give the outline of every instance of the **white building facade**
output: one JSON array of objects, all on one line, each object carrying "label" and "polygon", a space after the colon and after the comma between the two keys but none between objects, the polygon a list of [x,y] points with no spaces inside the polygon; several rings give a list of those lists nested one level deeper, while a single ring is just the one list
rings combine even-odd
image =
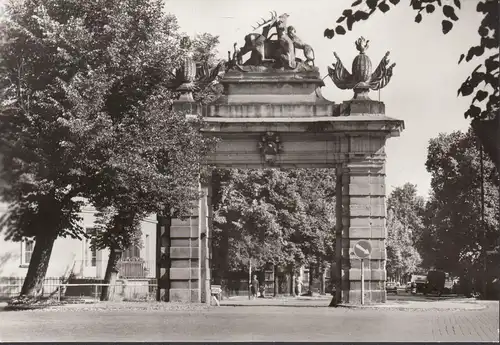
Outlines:
[{"label": "white building facade", "polygon": [[[47,272],[46,277],[58,277],[63,278],[71,275],[78,278],[104,278],[109,255],[109,250],[96,250],[92,247],[89,239],[61,238],[55,241]],[[151,215],[141,222],[142,238],[142,246],[129,248],[123,252],[120,264],[120,276],[126,278],[151,278],[155,277],[156,251],[156,215]],[[7,241],[0,232],[0,278],[13,277],[25,277],[29,264],[34,246],[34,239],[26,238],[19,242]],[[90,206],[85,206],[80,214],[83,228],[91,235],[94,228],[96,210]],[[0,203],[0,218],[7,210],[7,204]]]}]

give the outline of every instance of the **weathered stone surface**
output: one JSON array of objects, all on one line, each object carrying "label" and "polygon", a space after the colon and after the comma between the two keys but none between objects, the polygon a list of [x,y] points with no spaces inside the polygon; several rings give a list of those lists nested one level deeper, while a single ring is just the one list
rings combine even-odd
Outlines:
[{"label": "weathered stone surface", "polygon": [[[367,281],[385,281],[386,277],[386,272],[385,270],[377,269],[379,270],[371,269],[366,269],[365,267],[364,274],[364,280]],[[361,270],[358,268],[351,268],[349,271],[349,280],[352,281],[360,281],[361,279]]]},{"label": "weathered stone surface", "polygon": [[382,102],[371,100],[352,100],[350,101],[345,101],[341,104],[341,108],[340,112],[341,116],[349,116],[355,114],[362,114],[373,115],[385,115],[385,104]]},{"label": "weathered stone surface", "polygon": [[382,239],[386,238],[386,229],[383,227],[377,227],[373,226],[369,227],[356,227],[350,226],[349,231],[346,237],[348,238],[355,239],[364,239],[368,238],[377,239]]},{"label": "weathered stone surface", "polygon": [[171,280],[171,289],[198,289],[200,285],[198,280]]},{"label": "weathered stone surface", "polygon": [[170,301],[173,302],[182,302],[199,303],[200,301],[200,294],[198,290],[196,289],[170,289]]},{"label": "weathered stone surface", "polygon": [[349,189],[348,194],[352,196],[364,196],[368,195],[379,196],[385,196],[386,192],[386,188],[385,184],[381,183],[371,183],[367,181],[356,183],[349,183]]},{"label": "weathered stone surface", "polygon": [[191,226],[189,225],[184,226],[178,225],[172,225],[170,229],[170,237],[173,238],[187,238],[191,237]]},{"label": "weathered stone surface", "polygon": [[[364,293],[365,299],[364,297],[365,304],[385,303],[387,299],[387,295],[385,290],[365,290]],[[347,300],[348,300],[347,304],[361,304],[361,290],[351,288],[350,290],[343,292],[348,295]]]},{"label": "weathered stone surface", "polygon": [[173,268],[189,268],[194,267],[196,268],[198,264],[198,260],[170,260],[170,267]]},{"label": "weathered stone surface", "polygon": [[267,100],[270,103],[265,103],[266,100],[260,98],[260,103],[240,104],[217,104],[208,106],[206,112],[206,116],[213,117],[249,118],[258,118],[269,117],[278,118],[301,117],[312,116],[316,117],[325,116],[332,116],[335,108],[333,104],[329,103],[319,104],[297,103],[271,103],[279,98],[273,95]]},{"label": "weathered stone surface", "polygon": [[175,280],[189,280],[198,279],[198,277],[200,273],[200,269],[196,268],[171,268],[170,271],[170,279]]},{"label": "weathered stone surface", "polygon": [[175,259],[194,258],[198,259],[199,257],[199,248],[179,247],[171,247],[170,250],[170,258]]},{"label": "weathered stone surface", "polygon": [[215,102],[218,104],[223,103],[232,104],[265,103],[282,103],[286,104],[303,103],[314,103],[321,102],[328,104],[316,89],[324,85],[319,73],[316,69],[315,71],[304,72],[282,71],[268,72],[270,71],[260,72],[256,71],[248,72],[229,71],[221,81],[226,91],[224,97]]}]

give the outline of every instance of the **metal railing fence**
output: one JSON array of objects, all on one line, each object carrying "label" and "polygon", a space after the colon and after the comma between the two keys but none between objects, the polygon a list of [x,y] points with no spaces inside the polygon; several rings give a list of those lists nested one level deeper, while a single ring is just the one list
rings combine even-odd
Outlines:
[{"label": "metal railing fence", "polygon": [[[44,280],[41,296],[43,298],[61,300],[99,300],[103,286],[110,286],[111,292],[115,299],[130,301],[142,301],[155,300],[156,296],[157,283],[156,279],[118,279],[115,284],[104,284],[102,279],[74,279],[73,281],[83,280],[79,283],[71,282],[72,283],[64,282],[62,278],[49,277]],[[0,299],[4,300],[19,296],[24,282],[24,278],[18,277],[10,277],[0,278]]]}]

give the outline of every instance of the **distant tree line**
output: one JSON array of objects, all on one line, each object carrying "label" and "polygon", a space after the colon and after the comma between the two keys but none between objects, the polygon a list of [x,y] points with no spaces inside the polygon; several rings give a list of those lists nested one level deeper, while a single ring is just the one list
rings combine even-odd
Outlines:
[{"label": "distant tree line", "polygon": [[456,277],[461,277],[464,284],[489,297],[494,289],[492,282],[500,278],[500,272],[498,268],[500,228],[499,175],[495,165],[487,154],[481,154],[481,146],[474,132],[470,128],[466,133],[458,131],[448,134],[442,134],[430,140],[426,165],[428,171],[431,175],[431,189],[429,197],[426,201],[416,194],[416,186],[408,183],[395,189],[388,198],[388,206],[387,271],[393,278],[400,279],[402,273],[407,278],[412,272],[424,272],[429,269],[441,269]]},{"label": "distant tree line", "polygon": [[[292,285],[298,269],[303,266],[310,267],[310,280],[317,278],[334,259],[335,193],[335,175],[333,169],[309,169],[283,170],[275,169],[259,170],[217,169],[214,174],[213,195],[214,215],[213,228],[214,234],[213,238],[214,252],[213,261],[216,278],[220,280],[229,277],[232,272],[248,272],[251,266],[254,271],[260,271],[262,282],[264,270],[269,270],[280,276],[280,282],[276,277],[275,286],[275,293],[293,293]],[[278,285],[283,286],[282,291],[278,291]]]}]

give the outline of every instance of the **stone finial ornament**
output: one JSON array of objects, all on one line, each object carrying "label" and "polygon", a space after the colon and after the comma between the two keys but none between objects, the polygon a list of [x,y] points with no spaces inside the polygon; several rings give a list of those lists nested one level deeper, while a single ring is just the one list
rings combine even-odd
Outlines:
[{"label": "stone finial ornament", "polygon": [[225,71],[225,61],[221,61],[216,67],[210,68],[206,62],[198,62],[193,59],[193,54],[190,50],[192,43],[189,37],[185,36],[181,40],[180,44],[181,48],[187,50],[187,52],[181,63],[180,68],[176,69],[174,74],[174,78],[170,84],[170,87],[181,94],[179,100],[190,102],[194,102],[192,92],[199,90],[217,81]]},{"label": "stone finial ornament", "polygon": [[280,138],[278,134],[274,132],[267,132],[261,136],[261,139],[258,145],[262,156],[267,164],[273,165],[276,161],[279,153],[281,153],[283,149]]},{"label": "stone finial ornament", "polygon": [[352,74],[347,71],[337,54],[333,52],[337,60],[332,69],[328,66],[328,73],[335,85],[341,89],[354,89],[354,99],[369,99],[368,94],[369,90],[379,90],[386,86],[389,82],[393,74],[393,69],[396,64],[389,65],[390,61],[388,60],[389,52],[387,52],[373,73],[371,60],[365,53],[369,46],[369,41],[362,37],[354,42],[359,53],[355,58],[352,64]]}]

